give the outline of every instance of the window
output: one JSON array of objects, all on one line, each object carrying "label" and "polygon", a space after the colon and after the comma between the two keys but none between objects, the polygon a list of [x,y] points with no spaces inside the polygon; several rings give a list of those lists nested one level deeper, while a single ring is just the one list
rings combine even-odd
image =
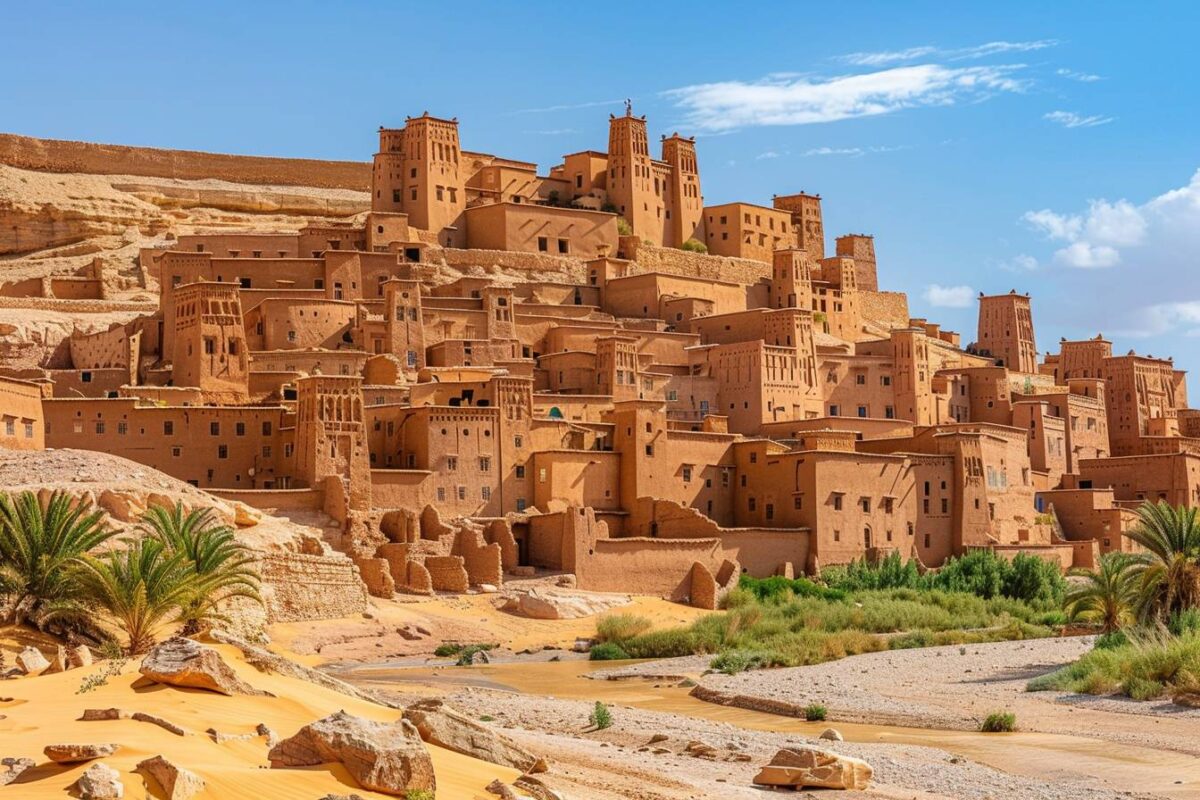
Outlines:
[{"label": "window", "polygon": [[459,501],[466,501],[466,486],[457,486],[457,496]]},{"label": "window", "polygon": [[866,418],[868,415],[868,411],[867,406],[860,405],[857,409],[857,413],[858,417],[862,418]]},{"label": "window", "polygon": [[516,478],[525,478],[525,465],[518,465],[515,469],[515,474]]},{"label": "window", "polygon": [[682,467],[682,475],[684,482],[690,482],[692,478],[692,468],[689,464]]},{"label": "window", "polygon": [[271,458],[271,446],[265,444],[261,449],[263,459],[264,458]]},{"label": "window", "polygon": [[836,493],[833,497],[833,507],[835,511],[842,511],[842,495]]},{"label": "window", "polygon": [[479,457],[479,470],[482,472],[490,472],[490,457]]},{"label": "window", "polygon": [[860,505],[864,513],[870,513],[871,507],[871,502],[870,498],[864,497],[860,499]]},{"label": "window", "polygon": [[526,508],[526,499],[522,497],[518,497],[516,501],[516,510],[519,512],[524,512]]},{"label": "window", "polygon": [[835,404],[831,404],[829,407],[829,416],[834,417],[839,416],[839,406]]},{"label": "window", "polygon": [[228,459],[228,449],[227,445],[218,445],[218,459]]},{"label": "window", "polygon": [[539,483],[545,483],[547,480],[547,469],[543,467],[538,469],[538,477]]},{"label": "window", "polygon": [[210,424],[210,435],[215,436],[220,436],[220,423],[217,421],[211,421]]},{"label": "window", "polygon": [[272,423],[269,421],[263,421],[261,427],[262,435],[267,436],[271,435],[272,429]]},{"label": "window", "polygon": [[211,337],[205,337],[204,342],[204,351],[206,355],[211,355],[215,353],[215,339]]},{"label": "window", "polygon": [[86,383],[90,383],[92,380],[92,373],[89,371],[83,371],[81,374],[81,382]]},{"label": "window", "polygon": [[866,376],[863,372],[855,375],[855,381],[856,385],[865,385],[866,381]]},{"label": "window", "polygon": [[538,250],[541,252],[548,252],[548,237],[538,237],[537,242]]},{"label": "window", "polygon": [[121,421],[117,423],[117,431],[118,435],[123,435],[127,434],[128,428],[126,421]]},{"label": "window", "polygon": [[519,448],[523,446],[523,436],[514,436],[514,447]]},{"label": "window", "polygon": [[570,251],[570,243],[568,239],[559,238],[558,241],[558,252],[561,254],[568,254]]},{"label": "window", "polygon": [[95,433],[101,435],[105,433],[105,421],[97,421],[95,424]]},{"label": "window", "polygon": [[177,458],[181,457],[182,451],[180,447],[171,447],[171,456]]},{"label": "window", "polygon": [[440,503],[445,501],[445,487],[437,487],[437,499]]},{"label": "window", "polygon": [[891,386],[891,376],[884,375],[880,378],[882,386]]},{"label": "window", "polygon": [[948,504],[948,498],[941,498],[941,513],[946,515],[949,511]]},{"label": "window", "polygon": [[448,456],[446,460],[446,467],[447,471],[457,471],[458,461],[457,456]]},{"label": "window", "polygon": [[163,422],[163,434],[168,436],[173,435],[173,421],[168,421]]},{"label": "window", "polygon": [[27,422],[24,424],[25,438],[33,438],[34,434],[34,424],[31,422]]},{"label": "window", "polygon": [[774,505],[771,503],[767,503],[765,506],[765,517],[768,521],[774,519]]},{"label": "window", "polygon": [[654,446],[648,443],[645,447],[645,455],[648,457],[653,457],[654,453]]},{"label": "window", "polygon": [[481,489],[481,499],[484,501],[489,501],[491,494],[491,486],[482,486]]},{"label": "window", "polygon": [[883,509],[886,514],[892,514],[894,507],[894,498],[889,497],[885,497],[882,502]]},{"label": "window", "polygon": [[239,421],[235,425],[235,436],[245,436],[246,427],[244,422]]},{"label": "window", "polygon": [[748,511],[752,512],[756,511],[756,498],[751,496],[748,500]]}]

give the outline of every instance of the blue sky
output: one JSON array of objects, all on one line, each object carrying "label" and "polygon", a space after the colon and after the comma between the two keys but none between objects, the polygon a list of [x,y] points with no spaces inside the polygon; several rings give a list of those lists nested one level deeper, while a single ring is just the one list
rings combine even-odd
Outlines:
[{"label": "blue sky", "polygon": [[1194,44],[1200,10],[1194,3],[764,3],[744,7],[701,0],[659,8],[649,3],[224,3],[66,3],[8,4],[0,29],[0,130],[40,136],[254,154],[366,160],[375,150],[377,128],[425,111],[460,118],[464,147],[538,162],[545,170],[567,151],[605,147],[607,118],[627,96],[649,119],[651,134],[697,134],[704,196],[709,204],[738,200],[768,204],[772,194],[804,190],[823,194],[827,233],[875,233],[882,287],[909,292],[911,310],[974,338],[976,292],[1031,291],[1040,350],[1057,349],[1058,337],[1110,336],[1117,350],[1175,356],[1180,365],[1200,372],[1200,269],[1200,132],[1200,53]]}]

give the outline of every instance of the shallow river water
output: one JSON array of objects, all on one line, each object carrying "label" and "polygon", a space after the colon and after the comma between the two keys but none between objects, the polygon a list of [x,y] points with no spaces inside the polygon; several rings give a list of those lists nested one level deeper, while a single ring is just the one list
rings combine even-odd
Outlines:
[{"label": "shallow river water", "polygon": [[[855,742],[920,745],[937,748],[1004,771],[1051,781],[1099,777],[1107,787],[1123,791],[1152,793],[1181,800],[1200,798],[1200,759],[1183,753],[1120,744],[1079,736],[1026,732],[998,734],[849,723],[811,723],[797,718],[713,704],[689,696],[688,689],[646,679],[595,680],[585,677],[591,672],[620,666],[622,662],[569,661],[512,663],[462,667],[411,667],[396,665],[364,665],[341,672],[343,678],[359,683],[400,689],[399,684],[437,688],[475,686],[571,700],[602,701],[609,703],[731,724],[745,729],[797,733],[815,737],[826,728],[834,725],[846,740]],[[1130,726],[1153,724],[1151,719],[1130,715]]]}]

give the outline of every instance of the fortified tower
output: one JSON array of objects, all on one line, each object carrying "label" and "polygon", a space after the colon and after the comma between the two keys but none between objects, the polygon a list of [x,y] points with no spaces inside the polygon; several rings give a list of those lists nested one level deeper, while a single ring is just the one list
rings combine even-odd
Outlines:
[{"label": "fortified tower", "polygon": [[812,258],[819,261],[825,258],[824,234],[820,195],[810,195],[802,192],[795,195],[775,196],[773,200],[774,208],[790,212],[792,216],[792,225],[798,247],[807,251]]},{"label": "fortified tower", "polygon": [[172,364],[172,377],[174,385],[200,388],[209,403],[238,404],[247,402],[249,367],[244,325],[238,286],[234,284],[199,282],[176,287],[174,293],[174,328]]},{"label": "fortified tower", "polygon": [[318,373],[297,379],[298,395],[296,425],[296,472],[309,487],[319,486],[327,477],[336,476],[341,479],[350,511],[370,509],[371,489],[371,476],[363,413],[362,377],[322,375]]},{"label": "fortified tower", "polygon": [[390,279],[384,283],[384,318],[388,351],[397,357],[406,372],[414,373],[426,366],[423,318],[420,297],[420,282],[413,280]]},{"label": "fortified tower", "polygon": [[652,160],[649,154],[646,120],[644,116],[634,117],[631,105],[627,101],[625,114],[619,117],[610,115],[610,125],[608,151],[608,197],[619,213],[630,224],[633,234],[649,240],[656,245],[661,245],[664,219],[663,186],[655,193]]},{"label": "fortified tower", "polygon": [[700,229],[703,217],[703,199],[701,193],[694,137],[686,139],[675,132],[671,137],[664,137],[662,143],[662,160],[670,166],[668,190],[665,194],[666,200],[666,235],[663,245],[670,247],[679,247],[692,238],[703,241],[703,235]]},{"label": "fortified tower", "polygon": [[446,120],[432,117],[427,112],[420,117],[408,118],[403,129],[379,129],[380,147],[373,164],[372,212],[406,213],[408,225],[435,233],[443,246],[462,246],[465,242],[465,232],[460,223],[466,204],[465,179],[460,165],[461,154],[457,119]]},{"label": "fortified tower", "polygon": [[864,234],[849,234],[836,238],[836,255],[854,259],[857,285],[860,290],[878,292],[877,268],[873,236]]},{"label": "fortified tower", "polygon": [[772,307],[777,309],[790,307],[806,309],[811,309],[812,289],[812,278],[811,265],[807,252],[802,249],[793,249],[774,250],[769,302]]},{"label": "fortified tower", "polygon": [[596,359],[597,393],[612,395],[614,403],[630,400],[640,399],[637,351],[637,340],[629,337],[609,336],[596,340]]},{"label": "fortified tower", "polygon": [[980,293],[977,341],[977,346],[981,354],[994,358],[1011,371],[1028,374],[1037,372],[1037,351],[1035,343],[1029,294],[1019,295],[1013,290],[1005,295],[986,296]]}]

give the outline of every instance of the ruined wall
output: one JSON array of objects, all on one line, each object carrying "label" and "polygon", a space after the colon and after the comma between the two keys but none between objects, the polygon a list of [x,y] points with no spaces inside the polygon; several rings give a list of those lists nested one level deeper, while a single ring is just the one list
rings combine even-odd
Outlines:
[{"label": "ruined wall", "polygon": [[663,248],[644,244],[635,236],[621,237],[621,257],[635,261],[642,270],[678,275],[751,284],[770,278],[772,265],[755,260],[699,254],[672,248]]},{"label": "ruined wall", "polygon": [[429,248],[428,256],[431,261],[444,260],[446,265],[460,269],[472,267],[497,267],[517,271],[557,274],[572,282],[585,283],[585,271],[583,259],[578,257],[553,255],[537,252],[521,252],[478,249]]},{"label": "ruined wall", "polygon": [[367,609],[367,596],[365,588],[352,561],[344,556],[326,556],[290,553],[264,555],[258,563],[264,585],[269,621],[274,622],[285,622],[357,616]]},{"label": "ruined wall", "polygon": [[367,162],[330,161],[246,156],[44,139],[10,134],[0,134],[0,163],[23,169],[48,172],[112,175],[137,175],[192,180],[215,178],[241,183],[292,185],[370,191],[372,165]]},{"label": "ruined wall", "polygon": [[907,295],[901,292],[883,292],[859,291],[858,296],[860,316],[864,319],[883,323],[890,326],[903,328],[909,326],[909,315]]}]

